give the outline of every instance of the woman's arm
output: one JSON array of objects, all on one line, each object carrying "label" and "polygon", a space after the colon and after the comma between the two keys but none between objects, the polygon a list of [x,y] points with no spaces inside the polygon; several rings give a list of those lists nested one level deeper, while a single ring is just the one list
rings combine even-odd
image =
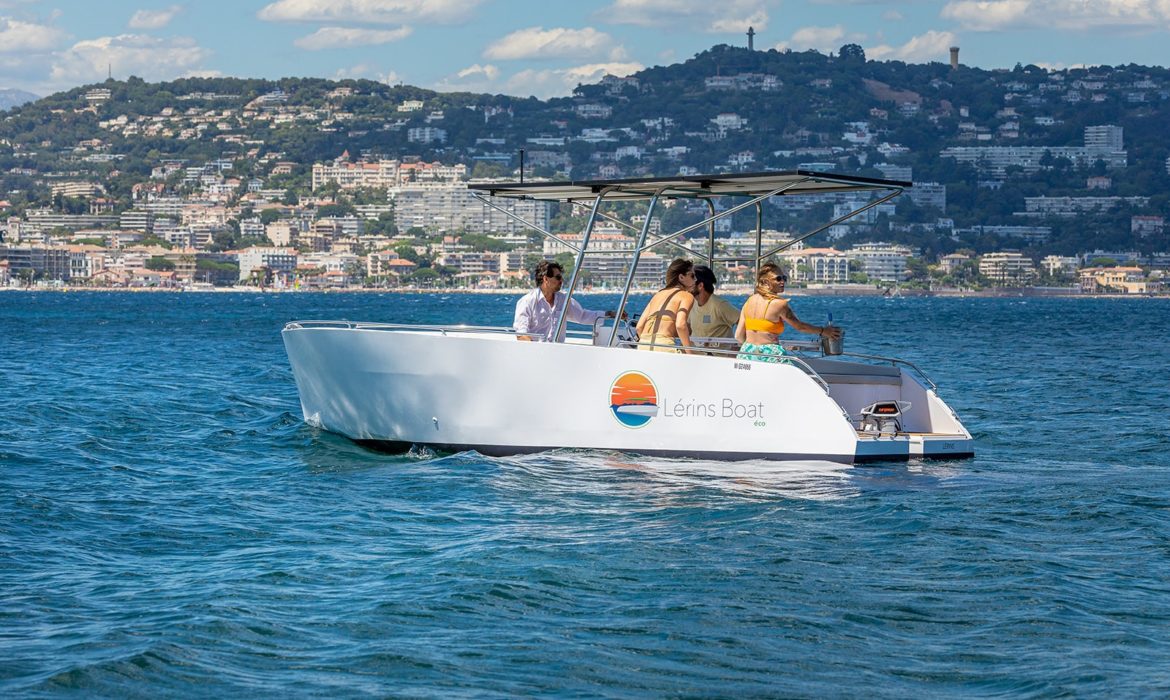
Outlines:
[{"label": "woman's arm", "polygon": [[777,305],[780,307],[780,316],[787,324],[800,331],[807,333],[833,338],[840,337],[840,329],[835,327],[829,326],[824,327],[811,325],[799,320],[794,313],[786,300]]},{"label": "woman's arm", "polygon": [[685,350],[688,354],[700,354],[690,349],[693,345],[690,338],[690,330],[688,318],[689,312],[695,301],[694,297],[686,292],[682,292],[683,297],[680,301],[674,320],[676,334]]},{"label": "woman's arm", "polygon": [[650,316],[649,311],[653,304],[654,296],[651,299],[647,304],[637,322],[635,331],[639,338],[641,338],[645,326]]},{"label": "woman's arm", "polygon": [[738,343],[742,345],[746,340],[745,315],[748,303],[750,300],[745,301],[744,305],[740,312],[735,333],[735,338]]}]

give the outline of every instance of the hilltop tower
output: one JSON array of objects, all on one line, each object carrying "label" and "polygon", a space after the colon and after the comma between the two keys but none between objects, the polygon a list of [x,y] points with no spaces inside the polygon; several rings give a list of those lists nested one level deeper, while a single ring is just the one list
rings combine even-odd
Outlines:
[{"label": "hilltop tower", "polygon": [[749,26],[747,33],[748,43],[748,50],[750,51],[754,50],[754,37],[755,33],[754,31],[754,27]]},{"label": "hilltop tower", "polygon": [[959,68],[959,50],[960,50],[958,46],[953,46],[949,48],[950,54],[950,66],[952,70]]}]

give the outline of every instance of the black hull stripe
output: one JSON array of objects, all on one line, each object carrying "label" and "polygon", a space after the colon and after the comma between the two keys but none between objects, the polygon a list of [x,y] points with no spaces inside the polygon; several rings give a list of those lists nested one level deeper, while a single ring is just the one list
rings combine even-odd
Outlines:
[{"label": "black hull stripe", "polygon": [[[824,461],[842,464],[873,462],[908,461],[912,459],[943,459],[950,460],[974,458],[974,452],[928,454],[863,455],[795,454],[755,452],[644,450],[616,450],[627,454],[671,458],[686,458],[728,462],[755,460],[782,461]],[[357,444],[380,452],[403,453],[415,446],[424,447],[438,452],[453,453],[473,450],[487,456],[500,457],[543,452],[559,448],[500,445],[462,445],[427,443],[417,443],[383,440],[354,440]],[[573,448],[571,449],[602,450],[606,448]]]}]

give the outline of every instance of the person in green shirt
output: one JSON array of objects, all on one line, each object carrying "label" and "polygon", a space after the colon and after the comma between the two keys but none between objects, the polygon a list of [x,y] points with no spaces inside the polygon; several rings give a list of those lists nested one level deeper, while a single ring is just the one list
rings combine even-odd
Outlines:
[{"label": "person in green shirt", "polygon": [[696,276],[696,302],[689,316],[692,336],[698,338],[728,338],[733,340],[727,343],[703,343],[709,347],[719,347],[726,350],[736,350],[733,330],[738,321],[740,313],[736,307],[721,297],[715,294],[716,278],[710,267],[698,264],[694,269]]}]

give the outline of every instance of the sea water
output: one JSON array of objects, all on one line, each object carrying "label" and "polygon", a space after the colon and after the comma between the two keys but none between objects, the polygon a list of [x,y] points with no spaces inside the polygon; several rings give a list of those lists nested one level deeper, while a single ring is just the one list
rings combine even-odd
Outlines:
[{"label": "sea water", "polygon": [[[1151,697],[1170,694],[1170,355],[1165,346],[1170,300],[1106,299],[795,298],[796,314],[818,325],[830,314],[848,330],[847,351],[900,356],[924,369],[976,438],[975,459],[828,469],[820,465],[657,460],[610,452],[560,451],[502,459],[475,454],[381,454],[305,425],[279,332],[292,319],[508,325],[517,295],[73,293],[0,293],[0,696],[72,694],[111,696],[729,696],[874,697],[1114,695]],[[515,377],[526,396],[552,410],[575,398],[558,393],[556,377]],[[587,307],[613,307],[615,297],[589,296]]]}]

